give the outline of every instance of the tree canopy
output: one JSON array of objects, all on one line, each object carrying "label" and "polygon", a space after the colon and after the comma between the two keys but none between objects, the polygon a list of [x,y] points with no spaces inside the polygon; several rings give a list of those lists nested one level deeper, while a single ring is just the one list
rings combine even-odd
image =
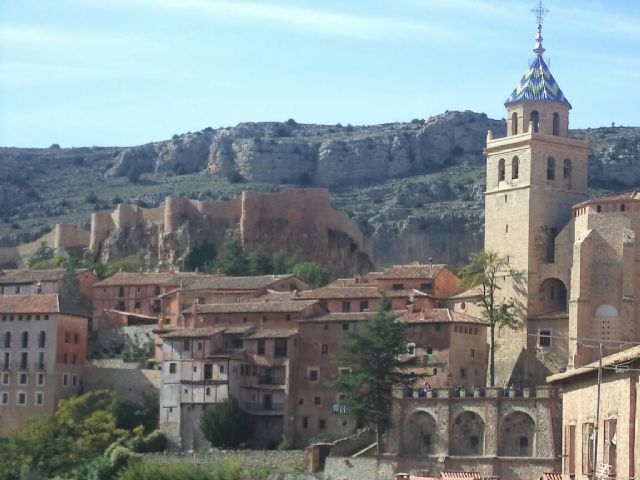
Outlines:
[{"label": "tree canopy", "polygon": [[248,413],[242,409],[235,398],[231,397],[221,402],[207,408],[202,415],[200,426],[202,431],[207,439],[214,447],[225,448],[236,448],[251,438],[255,429],[253,417]]},{"label": "tree canopy", "polygon": [[390,424],[390,414],[394,387],[406,388],[412,386],[418,377],[410,371],[414,361],[403,359],[402,354],[406,353],[406,346],[409,341],[406,335],[406,325],[395,321],[394,314],[380,311],[365,321],[358,323],[357,331],[349,334],[341,347],[340,364],[349,369],[332,378],[329,383],[332,388],[345,395],[344,401],[347,413],[358,422],[370,426],[376,430],[379,439]]},{"label": "tree canopy", "polygon": [[495,386],[495,329],[506,327],[513,329],[517,329],[518,323],[513,299],[504,299],[498,293],[502,288],[500,284],[505,279],[511,279],[518,274],[510,268],[508,257],[502,257],[494,252],[479,251],[471,254],[469,261],[460,271],[460,287],[467,289],[477,288],[479,292],[476,304],[481,308],[483,317],[490,327],[490,386]]}]

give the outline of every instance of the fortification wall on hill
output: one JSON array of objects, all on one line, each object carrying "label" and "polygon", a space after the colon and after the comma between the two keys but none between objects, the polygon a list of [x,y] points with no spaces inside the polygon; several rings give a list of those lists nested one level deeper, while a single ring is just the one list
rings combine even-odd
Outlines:
[{"label": "fortification wall on hill", "polygon": [[168,196],[165,203],[157,208],[145,209],[135,205],[121,204],[111,213],[94,212],[91,217],[91,230],[87,231],[71,225],[59,224],[54,231],[29,244],[22,245],[16,249],[0,249],[0,260],[21,265],[44,240],[58,250],[89,249],[95,259],[111,259],[135,253],[148,259],[148,267],[154,269],[168,268],[176,264],[189,249],[207,240],[219,246],[228,238],[232,238],[239,232],[240,240],[249,251],[261,250],[269,252],[287,251],[299,258],[317,261],[330,267],[337,273],[355,273],[370,266],[371,242],[359,229],[356,223],[345,215],[331,207],[328,190],[321,188],[309,189],[293,189],[278,193],[264,193],[244,192],[240,198],[221,202],[208,202]]}]

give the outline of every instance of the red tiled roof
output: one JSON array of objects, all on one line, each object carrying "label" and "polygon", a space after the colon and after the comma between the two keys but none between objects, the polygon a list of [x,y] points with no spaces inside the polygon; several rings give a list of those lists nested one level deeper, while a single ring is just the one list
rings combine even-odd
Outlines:
[{"label": "red tiled roof", "polygon": [[94,284],[94,288],[113,286],[144,285],[178,286],[182,283],[186,283],[189,279],[200,277],[203,275],[193,272],[183,272],[179,273],[173,272],[145,273],[139,273],[119,272],[108,278]]},{"label": "red tiled roof", "polygon": [[355,312],[343,313],[337,312],[335,313],[330,313],[321,317],[298,320],[298,323],[312,323],[335,322],[360,321],[366,320],[378,312]]},{"label": "red tiled roof", "polygon": [[562,475],[561,473],[551,472],[547,472],[542,474],[539,478],[539,480],[562,480]]},{"label": "red tiled roof", "polygon": [[60,313],[60,306],[57,294],[38,294],[34,295],[0,295],[0,314],[20,314],[43,313]]},{"label": "red tiled roof", "polygon": [[286,274],[284,275],[239,276],[237,276],[205,275],[187,280],[182,290],[258,290],[269,287],[276,283],[291,280],[302,281],[292,274]]},{"label": "red tiled roof", "polygon": [[572,209],[573,208],[580,208],[580,207],[592,204],[596,204],[600,202],[606,203],[613,202],[620,202],[629,201],[640,200],[640,192],[633,190],[635,191],[626,192],[621,194],[609,196],[592,198],[580,203],[573,205]]},{"label": "red tiled roof", "polygon": [[182,328],[176,329],[164,334],[160,334],[160,337],[165,338],[204,338],[225,332],[225,327],[202,327],[200,328]]},{"label": "red tiled roof", "polygon": [[451,310],[447,308],[434,308],[432,309],[425,309],[414,313],[406,311],[402,315],[398,317],[398,321],[404,323],[471,323],[485,325],[487,324],[481,319],[457,312]]},{"label": "red tiled roof", "polygon": [[200,304],[196,304],[196,313],[261,313],[300,312],[318,303],[318,300],[302,300],[298,301],[272,301],[228,303]]},{"label": "red tiled roof", "polygon": [[301,291],[296,298],[303,299],[339,299],[362,298],[379,298],[381,294],[378,288],[374,286],[356,286],[352,287],[325,287],[313,290]]},{"label": "red tiled roof", "polygon": [[394,265],[385,271],[380,275],[376,277],[379,279],[401,279],[405,278],[426,279],[433,279],[442,269],[448,266],[445,264],[421,264],[417,262],[405,265]]},{"label": "red tiled roof", "polygon": [[482,477],[480,473],[478,472],[453,471],[445,471],[443,470],[440,475],[440,479],[476,479],[480,480]]},{"label": "red tiled roof", "polygon": [[[0,285],[23,284],[30,284],[40,282],[47,282],[58,281],[62,279],[66,270],[64,269],[12,269],[10,270],[0,270]],[[76,274],[89,271],[85,269],[74,270]]]},{"label": "red tiled roof", "polygon": [[276,329],[268,330],[264,330],[258,330],[249,334],[244,336],[243,339],[254,339],[277,338],[288,338],[297,334],[297,329]]}]

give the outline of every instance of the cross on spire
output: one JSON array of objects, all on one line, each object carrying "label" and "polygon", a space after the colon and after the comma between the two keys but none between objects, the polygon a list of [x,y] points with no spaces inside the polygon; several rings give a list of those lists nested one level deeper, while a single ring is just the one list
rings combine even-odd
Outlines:
[{"label": "cross on spire", "polygon": [[537,24],[541,26],[543,23],[544,17],[549,13],[548,9],[543,6],[542,0],[539,0],[539,2],[537,6],[530,11],[535,14],[537,20]]},{"label": "cross on spire", "polygon": [[537,25],[537,31],[536,42],[534,50],[533,50],[540,59],[545,51],[545,50],[541,43],[543,39],[541,34],[543,21],[545,16],[549,13],[549,10],[543,6],[542,0],[539,0],[538,4],[535,8],[530,11],[536,15]]}]

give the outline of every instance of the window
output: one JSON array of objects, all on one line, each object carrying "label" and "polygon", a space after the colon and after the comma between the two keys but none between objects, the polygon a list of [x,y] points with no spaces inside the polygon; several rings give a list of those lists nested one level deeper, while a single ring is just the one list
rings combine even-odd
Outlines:
[{"label": "window", "polygon": [[72,387],[77,387],[78,385],[78,376],[74,374],[73,374],[71,378],[72,382]]},{"label": "window", "polygon": [[621,204],[620,207],[620,211],[623,212],[625,211],[625,204]]},{"label": "window", "polygon": [[466,378],[466,369],[463,367],[461,367],[460,370],[460,378]]},{"label": "window", "polygon": [[584,423],[582,426],[582,473],[587,476],[592,471],[593,461],[594,435],[594,423]]},{"label": "window", "polygon": [[277,357],[287,357],[288,351],[288,339],[286,338],[276,338],[274,344],[274,356]]},{"label": "window", "polygon": [[160,300],[154,300],[153,307],[153,312],[156,313],[160,313],[161,311],[161,304]]},{"label": "window", "polygon": [[500,159],[498,165],[498,182],[506,180],[505,179],[505,161],[504,159]]},{"label": "window", "polygon": [[432,282],[424,282],[426,283],[421,283],[420,288],[421,291],[430,291],[432,288]]},{"label": "window", "polygon": [[342,304],[342,311],[343,313],[347,313],[351,311],[350,310],[351,305],[349,301],[343,301]]},{"label": "window", "polygon": [[319,369],[315,368],[309,368],[308,373],[308,377],[310,382],[318,383],[319,379]]},{"label": "window", "polygon": [[568,184],[570,184],[571,177],[572,173],[572,163],[570,159],[565,159],[563,163],[563,177]]},{"label": "window", "polygon": [[550,348],[551,346],[551,333],[552,333],[550,329],[542,329],[538,331],[538,347],[541,348]]},{"label": "window", "polygon": [[416,347],[415,343],[408,343],[406,346],[406,352],[408,355],[415,356],[416,352]]},{"label": "window", "polygon": [[0,397],[0,404],[5,405],[7,405],[9,402],[9,393],[7,392],[1,392]]},{"label": "window", "polygon": [[324,342],[321,346],[321,354],[327,354],[328,352],[328,344],[324,344]]},{"label": "window", "polygon": [[20,368],[23,369],[23,370],[28,368],[28,353],[26,352],[21,352],[20,359]]},{"label": "window", "polygon": [[28,374],[25,372],[20,372],[18,376],[18,384],[21,385],[27,385],[28,383]]},{"label": "window", "polygon": [[520,437],[519,438],[519,452],[520,456],[524,456],[527,455],[529,444],[529,440],[527,436],[522,436]]},{"label": "window", "polygon": [[9,385],[10,383],[10,374],[6,372],[2,374],[2,385]]},{"label": "window", "polygon": [[318,406],[321,405],[321,397],[319,396],[314,396],[314,405]]},{"label": "window", "polygon": [[604,421],[604,463],[610,465],[611,469],[610,473],[615,473],[616,469],[617,455],[617,446],[616,448],[617,440],[617,419],[608,419]]},{"label": "window", "polygon": [[211,380],[213,377],[213,365],[211,364],[205,364],[204,367],[204,380]]},{"label": "window", "polygon": [[23,406],[27,404],[27,396],[26,392],[18,392],[17,395],[17,404]]},{"label": "window", "polygon": [[560,118],[558,113],[554,113],[553,116],[553,127],[552,132],[554,136],[559,136],[560,134]]},{"label": "window", "polygon": [[135,309],[139,309],[141,308],[141,304],[140,301],[135,301],[134,306]]},{"label": "window", "polygon": [[257,343],[257,354],[260,355],[265,355],[265,340],[263,339],[259,339]]},{"label": "window", "polygon": [[5,351],[4,356],[3,369],[6,370],[10,369],[10,353]]},{"label": "window", "polygon": [[298,403],[298,405],[302,406],[303,404],[304,406],[304,400],[303,398],[299,398]]},{"label": "window", "polygon": [[185,351],[189,351],[190,349],[190,341],[188,340],[184,340],[183,343],[183,350]]},{"label": "window", "polygon": [[512,113],[511,121],[511,125],[512,135],[517,135],[518,133],[518,116],[517,112]]},{"label": "window", "polygon": [[512,179],[518,179],[519,177],[519,159],[516,155],[512,160]]},{"label": "window", "polygon": [[118,296],[120,297],[124,297],[125,293],[124,287],[120,286],[122,287],[119,287],[119,292]]},{"label": "window", "polygon": [[304,416],[306,417],[301,417],[301,428],[306,429],[308,428],[309,422],[309,417],[308,417]]},{"label": "window", "polygon": [[596,207],[597,213],[601,213],[602,212],[602,208],[601,205],[597,205],[597,209]]},{"label": "window", "polygon": [[39,386],[43,386],[45,383],[45,377],[43,373],[38,373],[36,377],[36,385]]},{"label": "window", "polygon": [[21,292],[21,288],[20,286],[16,286],[14,290],[15,294],[20,294]]},{"label": "window", "polygon": [[36,396],[35,401],[35,405],[38,406],[43,406],[44,404],[44,392],[36,392],[35,395]]},{"label": "window", "polygon": [[169,364],[169,373],[174,374],[176,373],[177,369],[177,363],[173,362]]},{"label": "window", "polygon": [[392,289],[395,290],[404,290],[404,284],[400,283],[395,283],[393,284],[392,285]]},{"label": "window", "polygon": [[24,348],[28,348],[29,339],[29,335],[26,331],[22,333],[21,342],[21,347]]},{"label": "window", "polygon": [[538,133],[539,131],[539,112],[534,110],[530,114],[530,121],[532,129],[534,133]]},{"label": "window", "polygon": [[342,324],[342,330],[344,331],[348,331],[350,327],[349,328],[349,323],[346,323],[346,322]]},{"label": "window", "polygon": [[555,160],[553,157],[549,157],[547,161],[547,180],[552,182],[555,178]]},{"label": "window", "polygon": [[224,373],[225,369],[224,371],[224,365],[220,364],[219,367],[219,373]]},{"label": "window", "polygon": [[122,311],[126,310],[125,309],[125,302],[121,300],[119,301],[118,301],[116,309]]},{"label": "window", "polygon": [[362,301],[360,301],[360,311],[363,312],[368,310],[369,308],[369,302],[366,300]]},{"label": "window", "polygon": [[470,355],[472,358],[475,357],[475,349],[471,349],[470,351]]},{"label": "window", "polygon": [[155,286],[155,291],[154,289],[155,295],[160,295],[161,291],[160,287],[159,286]]},{"label": "window", "polygon": [[326,420],[324,419],[319,419],[318,422],[318,428],[321,429],[325,429],[326,427]]},{"label": "window", "polygon": [[11,346],[11,332],[6,332],[4,336],[4,348],[10,348]]},{"label": "window", "polygon": [[263,323],[268,321],[268,319],[266,315],[263,315],[262,317],[262,321]]},{"label": "window", "polygon": [[41,348],[45,348],[46,344],[46,333],[45,331],[41,331],[39,334],[38,341],[38,347]]},{"label": "window", "polygon": [[64,387],[68,387],[69,385],[69,375],[66,373],[64,373],[63,376],[63,385]]}]

